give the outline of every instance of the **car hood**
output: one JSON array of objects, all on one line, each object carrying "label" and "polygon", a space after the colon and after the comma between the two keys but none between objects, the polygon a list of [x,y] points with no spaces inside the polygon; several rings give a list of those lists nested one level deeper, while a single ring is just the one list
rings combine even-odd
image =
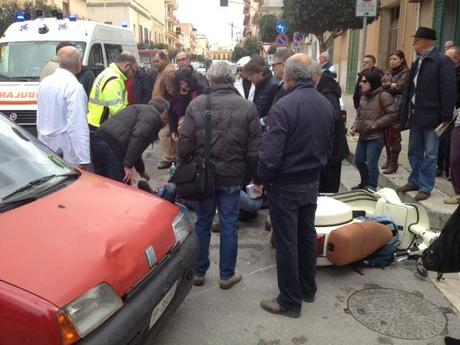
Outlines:
[{"label": "car hood", "polygon": [[0,215],[0,279],[42,297],[59,307],[66,305],[100,283],[107,282],[122,296],[150,271],[145,251],[148,246],[153,245],[157,259],[161,260],[175,244],[175,236],[171,224],[178,212],[177,207],[158,198],[131,187],[88,173],[84,173],[74,182],[60,190],[38,200]]}]

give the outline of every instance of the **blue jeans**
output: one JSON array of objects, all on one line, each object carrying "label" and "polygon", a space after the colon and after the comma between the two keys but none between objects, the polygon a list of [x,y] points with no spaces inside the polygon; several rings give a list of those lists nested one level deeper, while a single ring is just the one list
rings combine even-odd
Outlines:
[{"label": "blue jeans", "polygon": [[220,260],[219,264],[220,272],[220,279],[228,279],[234,276],[237,257],[238,245],[238,235],[237,231],[240,203],[240,186],[216,186],[215,194],[203,200],[199,201],[197,211],[197,219],[195,225],[195,231],[199,237],[200,249],[197,266],[196,275],[201,277],[205,275],[210,265],[209,254],[209,248],[212,224],[213,219],[216,214],[216,206],[217,206],[220,223]]},{"label": "blue jeans", "polygon": [[262,206],[263,202],[263,198],[261,197],[255,199],[251,198],[248,194],[243,191],[240,191],[240,209],[244,211],[251,212],[257,212]]},{"label": "blue jeans", "polygon": [[417,187],[421,191],[430,193],[434,186],[435,182],[437,161],[440,139],[435,134],[433,129],[414,129],[410,128],[409,141],[408,156],[412,171],[407,182],[412,186]]},{"label": "blue jeans", "polygon": [[317,289],[315,280],[316,270],[316,230],[314,226],[314,222],[317,205],[317,198],[319,182],[315,181],[307,184],[281,185],[273,183],[267,186],[267,196],[270,209],[270,213],[275,239],[278,286],[280,291],[277,300],[280,305],[292,311],[300,311],[302,303],[302,296],[314,297]]},{"label": "blue jeans", "polygon": [[356,148],[355,157],[355,162],[360,174],[361,181],[360,183],[362,187],[370,186],[375,189],[377,188],[379,174],[378,161],[380,157],[382,150],[384,146],[384,138],[377,138],[379,139],[365,140],[359,140]]},{"label": "blue jeans", "polygon": [[114,180],[122,182],[125,175],[122,159],[118,157],[118,156],[108,143],[103,139],[93,135],[91,138],[91,151],[93,156],[92,159],[94,173]]}]

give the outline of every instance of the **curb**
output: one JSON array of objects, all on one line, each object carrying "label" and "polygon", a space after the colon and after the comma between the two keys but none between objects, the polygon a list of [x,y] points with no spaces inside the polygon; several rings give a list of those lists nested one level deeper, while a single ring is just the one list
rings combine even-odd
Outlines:
[{"label": "curb", "polygon": [[[427,200],[419,202],[415,200],[416,192],[402,193],[398,193],[402,201],[406,203],[419,203],[426,209],[430,218],[430,227],[435,230],[441,230],[444,225],[457,207],[457,205],[448,205],[443,203],[443,200],[450,196],[435,187]],[[385,187],[395,189],[395,190],[406,183],[410,172],[400,165],[396,173],[389,175],[385,175],[380,172],[378,184],[381,189]],[[346,159],[356,170],[355,159],[355,153],[357,142],[349,137],[347,137],[348,143],[350,150],[349,154]],[[347,190],[352,187],[342,183],[342,186]]]}]

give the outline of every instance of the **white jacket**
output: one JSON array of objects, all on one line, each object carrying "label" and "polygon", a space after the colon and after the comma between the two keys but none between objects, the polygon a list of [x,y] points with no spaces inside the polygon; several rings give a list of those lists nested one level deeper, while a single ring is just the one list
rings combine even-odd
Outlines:
[{"label": "white jacket", "polygon": [[[234,86],[242,97],[246,97],[245,96],[243,85],[243,81],[240,77],[234,84]],[[252,102],[254,98],[255,92],[255,86],[256,85],[252,84],[251,85],[248,97],[247,99]]]},{"label": "white jacket", "polygon": [[55,151],[62,151],[64,160],[71,165],[86,164],[90,163],[89,134],[89,130],[86,118],[87,108],[87,97],[84,89],[75,76],[69,71],[58,67],[54,73],[44,78],[39,85],[37,97],[38,101],[37,108],[37,121],[38,139],[49,147]]}]

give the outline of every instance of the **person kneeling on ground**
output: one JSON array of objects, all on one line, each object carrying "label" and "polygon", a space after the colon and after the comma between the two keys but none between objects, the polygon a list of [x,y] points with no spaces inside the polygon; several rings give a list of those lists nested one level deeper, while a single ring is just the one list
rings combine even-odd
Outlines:
[{"label": "person kneeling on ground", "polygon": [[151,179],[145,171],[145,167],[142,157],[144,150],[158,137],[158,133],[163,126],[167,123],[168,119],[167,113],[169,109],[169,103],[162,97],[156,96],[151,99],[148,105],[132,105],[121,111],[115,116],[110,118],[102,124],[100,128],[95,131],[94,138],[91,142],[93,157],[94,170],[96,174],[110,178],[130,185],[133,175],[133,167],[135,167],[140,176],[147,180]]}]

